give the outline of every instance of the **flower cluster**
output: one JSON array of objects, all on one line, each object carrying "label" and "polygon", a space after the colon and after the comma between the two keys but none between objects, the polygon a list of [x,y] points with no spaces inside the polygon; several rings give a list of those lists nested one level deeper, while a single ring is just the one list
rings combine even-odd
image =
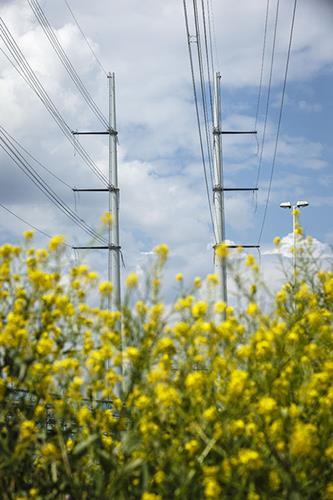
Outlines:
[{"label": "flower cluster", "polygon": [[[111,282],[99,282],[97,274],[84,265],[72,266],[63,276],[60,271],[67,268],[63,237],[51,239],[47,250],[30,248],[33,235],[29,232],[22,247],[7,245],[0,246],[0,486],[5,498],[119,498],[148,500],[241,498],[253,500],[263,498],[314,498],[333,499],[332,463],[333,459],[333,357],[333,272],[321,271],[288,280],[275,297],[269,310],[264,310],[257,298],[259,284],[243,284],[242,307],[236,310],[222,301],[214,302],[212,290],[219,284],[215,274],[207,277],[208,300],[198,295],[202,282],[198,277],[187,290],[182,273],[176,276],[180,292],[173,305],[166,307],[160,297],[163,266],[167,260],[168,248],[165,244],[155,247],[156,261],[146,282],[148,291],[139,285],[139,276],[132,272],[127,279],[127,290],[121,312],[104,309],[105,300],[113,291]],[[258,282],[259,269],[252,255],[244,263]],[[217,253],[220,259],[228,259],[228,249],[221,245]],[[95,306],[99,294],[101,307]]]}]

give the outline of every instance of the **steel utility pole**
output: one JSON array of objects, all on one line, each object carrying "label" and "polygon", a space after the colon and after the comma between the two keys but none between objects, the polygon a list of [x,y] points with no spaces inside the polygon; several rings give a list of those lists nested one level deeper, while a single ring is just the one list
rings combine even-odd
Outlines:
[{"label": "steel utility pole", "polygon": [[72,248],[77,249],[103,249],[108,250],[108,280],[112,282],[114,288],[111,296],[108,301],[108,308],[112,310],[116,310],[120,308],[121,304],[120,264],[120,254],[121,248],[119,242],[119,194],[118,179],[117,146],[116,113],[115,78],[115,74],[110,72],[107,76],[108,80],[109,96],[109,128],[105,131],[88,131],[82,132],[72,131],[73,135],[109,135],[109,184],[107,188],[73,188],[73,191],[86,192],[108,192],[109,201],[108,206],[109,211],[112,216],[112,224],[109,225],[108,234],[108,246],[77,246]]},{"label": "steel utility pole", "polygon": [[[109,183],[114,189],[109,191],[109,210],[112,215],[112,223],[109,227],[109,238],[108,275],[109,281],[113,282],[114,290],[111,299],[110,307],[113,310],[120,308],[121,302],[120,264],[119,228],[119,198],[118,175],[117,150],[117,134],[109,134]],[[116,131],[116,109],[115,86],[115,74],[108,73],[109,89],[109,130]]]},{"label": "steel utility pole", "polygon": [[[215,235],[217,239],[216,245],[214,247],[214,259],[215,273],[219,280],[219,298],[225,302],[227,302],[227,281],[226,264],[225,259],[218,258],[216,254],[216,250],[219,245],[225,242],[225,225],[223,179],[223,167],[221,141],[221,134],[214,134],[214,176],[213,201],[215,217],[214,221],[215,227]],[[220,73],[217,72],[214,84],[214,104],[213,123],[214,131],[221,131],[221,103],[220,82],[221,78]]]},{"label": "steel utility pole", "polygon": [[[215,218],[214,221],[214,230],[215,236],[218,240],[214,246],[214,259],[215,273],[219,280],[218,299],[227,303],[227,276],[226,261],[217,257],[216,252],[219,245],[225,243],[225,223],[224,200],[224,192],[235,191],[257,191],[259,188],[228,188],[224,187],[223,171],[222,142],[221,136],[224,134],[230,135],[247,134],[256,134],[256,131],[226,131],[221,128],[221,74],[216,72],[214,84],[214,102],[213,125],[214,161],[214,176],[213,197]],[[236,248],[240,246],[244,248],[259,248],[260,245],[228,245],[229,248]]]}]

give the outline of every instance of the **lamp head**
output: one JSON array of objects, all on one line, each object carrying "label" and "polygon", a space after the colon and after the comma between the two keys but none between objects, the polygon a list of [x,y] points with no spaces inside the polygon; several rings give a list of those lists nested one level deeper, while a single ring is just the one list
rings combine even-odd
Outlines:
[{"label": "lamp head", "polygon": [[309,205],[310,204],[306,201],[297,201],[297,207],[305,207]]},{"label": "lamp head", "polygon": [[291,203],[289,202],[284,202],[280,203],[280,208],[286,208],[291,209],[292,207]]}]

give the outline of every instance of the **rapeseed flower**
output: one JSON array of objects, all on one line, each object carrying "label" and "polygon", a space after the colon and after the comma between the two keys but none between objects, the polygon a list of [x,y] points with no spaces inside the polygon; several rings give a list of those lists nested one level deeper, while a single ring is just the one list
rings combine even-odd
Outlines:
[{"label": "rapeseed flower", "polygon": [[126,279],[126,284],[127,288],[134,288],[138,285],[139,279],[137,274],[133,272],[131,273],[129,273]]},{"label": "rapeseed flower", "polygon": [[104,224],[106,226],[111,226],[113,220],[112,213],[108,211],[106,211],[101,215],[100,219],[103,225]]},{"label": "rapeseed flower", "polygon": [[53,237],[52,237],[49,242],[48,247],[51,252],[55,252],[56,251],[61,247],[62,247],[65,241],[65,240],[64,236],[60,235],[58,235]]}]

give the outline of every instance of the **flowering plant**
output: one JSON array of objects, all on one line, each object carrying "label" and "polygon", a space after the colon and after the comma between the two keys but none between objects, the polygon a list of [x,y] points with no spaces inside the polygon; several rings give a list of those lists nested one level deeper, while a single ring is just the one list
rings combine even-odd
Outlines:
[{"label": "flowering plant", "polygon": [[[167,245],[157,246],[155,264],[147,281],[149,292],[140,296],[137,276],[131,273],[122,311],[104,309],[113,286],[107,282],[99,283],[97,274],[79,264],[63,275],[59,272],[64,266],[64,246],[62,237],[53,237],[47,249],[34,250],[29,244],[32,234],[26,233],[24,246],[3,245],[0,250],[0,486],[3,498],[65,498],[169,499],[266,498],[314,498],[333,499],[332,467],[333,451],[332,323],[333,307],[333,272],[321,271],[287,281],[276,295],[270,310],[265,312],[257,301],[258,287],[256,283],[241,285],[244,300],[237,310],[220,301],[216,303],[210,290],[219,284],[213,275],[207,278],[208,300],[198,296],[202,281],[197,277],[189,290],[185,290],[183,275],[178,275],[179,294],[170,312],[160,300],[161,273],[168,256]],[[253,273],[253,280],[258,282],[259,270],[253,257],[248,257],[246,263]],[[89,305],[92,292],[100,294],[100,307]],[[227,258],[227,250],[222,247],[220,258]]]}]

